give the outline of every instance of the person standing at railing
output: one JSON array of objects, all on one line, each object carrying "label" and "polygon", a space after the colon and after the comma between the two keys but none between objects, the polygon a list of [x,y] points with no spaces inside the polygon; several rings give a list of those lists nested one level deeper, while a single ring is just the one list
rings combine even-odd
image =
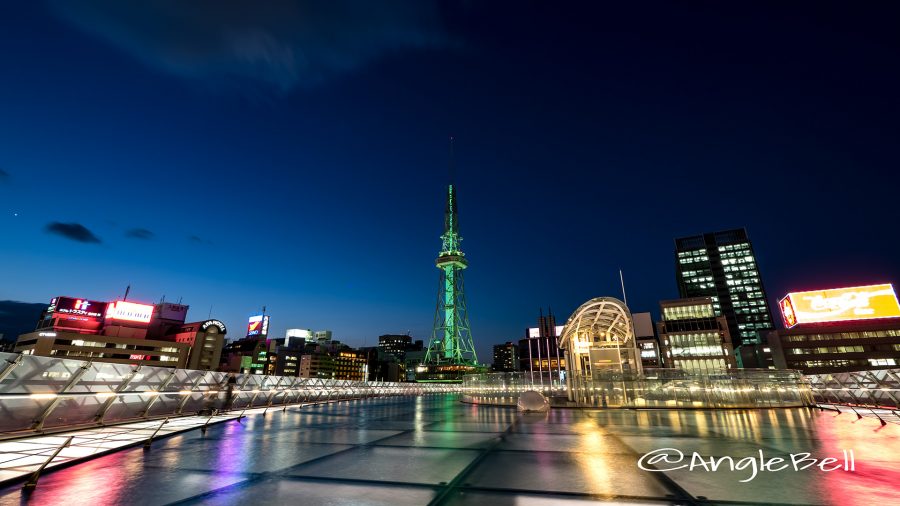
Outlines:
[{"label": "person standing at railing", "polygon": [[237,382],[236,376],[234,373],[230,373],[227,380],[225,401],[223,405],[223,411],[227,411],[230,410],[233,402],[233,394],[234,388]]}]

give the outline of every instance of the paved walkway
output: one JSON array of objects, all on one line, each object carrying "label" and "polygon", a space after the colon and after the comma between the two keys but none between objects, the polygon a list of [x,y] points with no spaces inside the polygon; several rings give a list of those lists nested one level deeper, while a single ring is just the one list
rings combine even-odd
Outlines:
[{"label": "paved walkway", "polygon": [[[558,409],[546,414],[521,414],[510,408],[461,404],[454,395],[382,398],[309,406],[215,425],[205,435],[196,429],[155,442],[152,450],[128,449],[44,475],[31,496],[23,496],[20,484],[0,490],[0,504],[61,504],[74,501],[95,506],[114,504],[247,504],[411,505],[438,504],[543,505],[587,503],[599,500],[621,504],[838,504],[843,506],[900,503],[900,426],[827,411],[803,409],[706,411],[702,410],[592,410]],[[676,448],[687,455],[747,457],[786,457],[791,453],[808,452],[817,457],[841,457],[842,449],[854,449],[856,472],[799,471],[761,472],[757,478],[742,484],[752,470],[647,472],[636,466],[642,454],[661,448]]]},{"label": "paved walkway", "polygon": [[[237,411],[212,417],[189,416],[172,418],[167,421],[156,420],[93,428],[4,441],[0,441],[0,483],[21,478],[32,474],[53,455],[55,451],[72,436],[72,441],[55,456],[47,465],[44,472],[111,451],[147,441],[152,436],[160,438],[180,432],[199,428],[205,424],[211,425],[238,418],[242,412]],[[266,409],[248,410],[245,414],[260,414]]]}]

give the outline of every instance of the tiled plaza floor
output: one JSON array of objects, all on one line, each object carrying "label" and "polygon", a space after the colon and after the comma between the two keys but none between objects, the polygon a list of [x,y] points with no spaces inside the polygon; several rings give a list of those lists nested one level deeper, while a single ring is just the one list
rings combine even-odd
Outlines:
[{"label": "tiled plaza floor", "polygon": [[[598,410],[555,409],[546,414],[521,414],[510,408],[460,404],[454,395],[418,397],[382,398],[310,406],[219,424],[203,435],[197,429],[159,440],[150,451],[129,449],[43,475],[36,491],[25,497],[18,484],[0,491],[0,504],[68,504],[111,505],[202,504],[403,505],[407,504],[564,505],[603,501],[622,504],[729,504],[854,505],[900,504],[900,425],[881,426],[876,419],[805,409],[752,411]],[[701,468],[649,473],[637,467],[643,453],[670,447],[689,455],[745,457],[787,458],[788,454],[806,452],[817,458],[842,457],[842,450],[854,450],[856,470],[825,472],[816,470],[764,472],[746,483],[752,469],[729,470],[725,464],[714,473]]]}]

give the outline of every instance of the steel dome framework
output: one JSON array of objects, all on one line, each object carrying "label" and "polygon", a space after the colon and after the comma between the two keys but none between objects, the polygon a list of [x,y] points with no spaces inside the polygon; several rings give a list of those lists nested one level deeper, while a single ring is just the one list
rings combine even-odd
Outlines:
[{"label": "steel dome framework", "polygon": [[570,399],[577,402],[594,390],[593,386],[599,374],[620,373],[627,371],[641,374],[641,364],[635,341],[632,317],[627,305],[620,300],[612,297],[596,297],[585,302],[569,317],[558,340],[559,347],[565,350],[566,362],[566,381]]}]

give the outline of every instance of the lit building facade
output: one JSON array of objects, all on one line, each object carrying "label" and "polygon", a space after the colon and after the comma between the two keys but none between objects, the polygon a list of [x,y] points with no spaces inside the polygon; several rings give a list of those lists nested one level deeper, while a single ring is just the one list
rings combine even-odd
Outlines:
[{"label": "lit building facade", "polygon": [[656,328],[651,315],[648,311],[639,313],[632,313],[632,317],[636,342],[643,368],[657,368],[662,367],[662,358],[658,339],[656,336]]},{"label": "lit building facade", "polygon": [[155,305],[123,300],[105,302],[72,297],[54,297],[42,313],[34,331],[19,336],[14,351],[19,353],[62,358],[84,359],[101,362],[122,363],[185,368],[188,362],[190,344],[169,341],[164,335],[165,331],[184,322],[188,306],[161,302]]},{"label": "lit building facade", "polygon": [[247,337],[240,340],[228,343],[223,347],[220,369],[224,371],[254,374],[265,374],[268,367],[268,351],[266,341],[256,337]]},{"label": "lit building facade", "polygon": [[186,368],[190,349],[188,344],[175,342],[137,338],[110,336],[99,334],[84,334],[67,331],[42,330],[20,335],[14,351],[21,354],[61,358],[128,364],[138,363],[151,366]]},{"label": "lit building facade", "polygon": [[331,355],[324,353],[312,353],[302,355],[300,359],[300,377],[307,378],[314,378],[333,379],[335,376],[335,363]]},{"label": "lit building facade", "polygon": [[224,323],[218,320],[206,320],[201,322],[187,323],[171,329],[165,340],[186,344],[191,348],[186,367],[195,370],[218,370],[225,341],[226,329]]},{"label": "lit building facade", "polygon": [[275,355],[276,359],[275,375],[284,376],[300,376],[300,361],[303,353],[292,347],[279,347]]},{"label": "lit building facade", "polygon": [[758,343],[761,336],[774,328],[772,314],[767,301],[755,253],[745,229],[736,229],[676,239],[676,278],[680,298],[711,297],[715,315],[725,316],[730,333],[736,345]]},{"label": "lit building facade", "polygon": [[336,352],[332,356],[334,368],[334,379],[357,381],[367,381],[368,361],[366,353],[359,351],[347,349]]},{"label": "lit building facade", "polygon": [[657,340],[653,338],[640,338],[635,340],[640,354],[640,359],[644,368],[658,368],[663,367],[662,356],[659,344]]},{"label": "lit building facade", "polygon": [[657,323],[661,355],[665,367],[687,370],[693,373],[704,373],[737,368],[729,328],[725,317],[716,315],[714,303],[711,297],[695,297],[697,298],[679,299],[660,302],[662,321]]}]

